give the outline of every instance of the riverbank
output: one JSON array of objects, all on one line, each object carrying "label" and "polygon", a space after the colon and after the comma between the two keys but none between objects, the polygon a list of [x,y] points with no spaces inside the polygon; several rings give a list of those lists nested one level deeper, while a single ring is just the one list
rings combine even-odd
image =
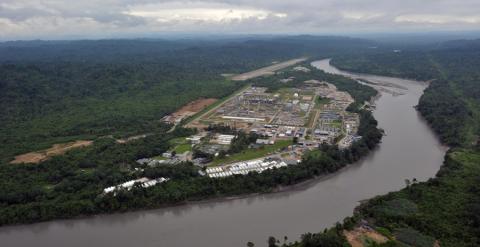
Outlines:
[{"label": "riverbank", "polygon": [[[306,74],[300,71],[291,70],[291,77],[307,76],[311,79],[326,80],[350,93],[355,102],[348,107],[352,112],[356,112],[359,119],[355,135],[362,136],[347,148],[341,149],[334,145],[322,145],[318,148],[307,152],[307,156],[298,164],[256,173],[250,173],[244,176],[235,176],[219,179],[201,176],[198,169],[191,164],[187,163],[178,164],[174,166],[163,166],[153,167],[142,164],[134,169],[136,174],[130,174],[131,178],[146,177],[152,179],[159,177],[169,178],[169,182],[148,189],[136,188],[120,191],[114,194],[104,194],[93,188],[88,190],[89,198],[79,198],[75,203],[67,201],[60,205],[53,200],[45,200],[41,203],[30,203],[26,205],[19,203],[14,203],[0,210],[0,225],[5,225],[23,223],[31,223],[56,219],[73,218],[77,216],[94,215],[101,213],[123,212],[164,207],[198,200],[271,192],[283,187],[293,185],[323,175],[333,173],[351,163],[358,161],[376,147],[382,137],[382,133],[377,127],[377,122],[369,111],[362,110],[358,108],[363,101],[373,98],[376,92],[368,87],[343,77],[327,75],[319,72]],[[186,134],[193,135],[193,130],[180,128],[169,132],[164,138],[174,138]],[[51,186],[54,192],[70,191],[75,184],[65,183]],[[99,151],[92,149],[98,157],[82,166],[90,167],[104,157]],[[155,145],[152,141],[157,137],[149,136],[139,140],[145,145]],[[95,184],[90,187],[101,186],[101,184]],[[304,79],[299,79],[299,83],[303,83]],[[123,145],[126,150],[130,147]]]},{"label": "riverbank", "polygon": [[[342,243],[348,242],[338,229],[345,228],[351,229],[357,225],[365,225],[371,229],[376,229],[389,239],[388,243],[382,244],[377,241],[378,246],[402,246],[449,247],[480,246],[480,217],[480,194],[478,188],[478,181],[480,181],[480,146],[474,131],[478,121],[474,117],[477,106],[473,103],[476,99],[470,91],[475,89],[472,83],[468,92],[460,89],[473,81],[478,70],[466,70],[461,62],[459,66],[452,60],[459,61],[471,57],[470,53],[460,59],[454,57],[459,54],[449,52],[447,57],[435,57],[442,52],[437,50],[436,54],[429,54],[428,59],[429,63],[433,63],[433,70],[420,63],[425,71],[417,71],[414,77],[428,78],[429,71],[438,72],[442,80],[427,81],[428,87],[420,100],[417,109],[425,123],[434,129],[439,139],[451,146],[445,154],[443,164],[434,177],[426,181],[420,181],[415,177],[405,179],[405,185],[400,190],[375,197],[365,201],[355,209],[353,218],[347,218],[343,225],[336,225],[333,236]],[[362,61],[355,61],[355,57],[344,62],[362,72],[377,71],[387,74],[392,71],[408,76],[412,74],[410,70],[406,69],[404,61],[396,56],[385,64],[381,61],[373,66],[363,66],[370,63],[369,58]],[[333,235],[318,234],[313,241],[321,245],[321,238],[327,239]],[[417,63],[407,63],[411,66],[417,66]],[[413,57],[406,56],[402,58],[407,60]],[[351,243],[351,238],[347,240]]]},{"label": "riverbank", "polygon": [[[268,235],[296,237],[305,232],[332,226],[336,222],[349,215],[360,200],[398,189],[404,186],[404,178],[415,176],[422,182],[435,174],[443,157],[442,150],[436,148],[437,141],[430,130],[420,120],[411,105],[416,104],[423,89],[412,84],[412,88],[407,95],[396,97],[385,94],[380,97],[373,114],[387,134],[378,148],[358,162],[324,178],[305,183],[305,187],[296,187],[277,193],[263,194],[237,199],[180,205],[176,207],[101,216],[78,220],[50,222],[32,225],[12,227],[8,237],[0,230],[0,239],[12,246],[21,246],[31,240],[37,243],[45,243],[50,238],[56,238],[57,246],[63,245],[82,246],[87,243],[81,240],[88,236],[90,246],[101,246],[101,239],[110,238],[109,244],[120,246],[135,244],[129,240],[142,238],[146,246],[186,246],[190,245],[205,246],[244,246],[247,241],[263,243]],[[205,238],[213,232],[222,237]],[[397,151],[409,152],[408,157]],[[427,158],[423,153],[431,153]],[[188,234],[188,238],[179,237]],[[203,225],[208,221],[208,228]],[[395,114],[395,122],[391,117]],[[420,163],[424,166],[414,165]],[[69,236],[64,238],[58,236]]]}]

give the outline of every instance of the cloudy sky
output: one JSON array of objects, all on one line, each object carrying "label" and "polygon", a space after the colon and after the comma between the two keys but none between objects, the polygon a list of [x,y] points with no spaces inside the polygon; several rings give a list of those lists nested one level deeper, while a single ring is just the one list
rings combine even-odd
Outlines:
[{"label": "cloudy sky", "polygon": [[139,0],[0,0],[0,40],[31,39],[96,38],[125,37],[159,37],[163,34],[188,33],[212,33],[216,34],[227,33],[231,34],[284,33],[337,34],[379,32],[406,32],[460,30],[480,30],[480,0],[201,0],[197,1]]}]

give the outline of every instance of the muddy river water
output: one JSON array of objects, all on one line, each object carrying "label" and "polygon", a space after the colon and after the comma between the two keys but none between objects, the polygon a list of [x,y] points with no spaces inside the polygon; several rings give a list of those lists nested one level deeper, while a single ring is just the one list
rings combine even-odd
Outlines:
[{"label": "muddy river water", "polygon": [[344,72],[329,65],[329,60],[322,60],[311,63],[317,68],[332,73],[341,74],[352,78],[368,80],[383,85],[391,83],[404,86],[394,89],[404,94],[392,94],[385,91],[376,102],[375,117],[386,133],[380,146],[363,160],[327,177],[287,191],[238,199],[223,201],[213,201],[147,211],[97,216],[83,219],[63,220],[27,225],[0,228],[0,246],[5,247],[29,246],[60,247],[66,246],[79,247],[127,247],[135,246],[154,247],[186,246],[246,246],[246,241],[253,241],[258,246],[266,246],[267,236],[274,236],[281,239],[286,235],[291,240],[298,239],[301,234],[307,232],[318,232],[350,215],[361,200],[399,189],[405,186],[405,179],[416,178],[423,181],[435,175],[442,163],[445,149],[413,107],[417,102],[427,84],[402,79]]}]

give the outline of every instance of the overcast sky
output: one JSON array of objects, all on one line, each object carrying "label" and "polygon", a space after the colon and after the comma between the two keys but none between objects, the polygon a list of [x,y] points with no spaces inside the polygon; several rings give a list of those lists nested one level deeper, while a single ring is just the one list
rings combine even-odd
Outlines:
[{"label": "overcast sky", "polygon": [[125,37],[159,37],[163,34],[174,33],[256,34],[261,33],[273,34],[282,33],[340,34],[378,32],[399,32],[480,30],[480,0],[231,0],[169,1],[134,0],[0,0],[0,40],[33,39],[98,38]]}]

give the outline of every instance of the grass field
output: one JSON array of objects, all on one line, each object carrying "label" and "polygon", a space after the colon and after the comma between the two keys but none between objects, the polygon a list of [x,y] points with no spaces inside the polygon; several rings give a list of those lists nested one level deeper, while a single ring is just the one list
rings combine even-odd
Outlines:
[{"label": "grass field", "polygon": [[179,138],[175,138],[169,141],[170,145],[178,145],[186,143],[187,141],[185,137],[177,137]]},{"label": "grass field", "polygon": [[181,144],[175,147],[174,151],[178,154],[182,154],[188,151],[191,151],[192,149],[191,144],[187,143],[183,143],[185,144]]},{"label": "grass field", "polygon": [[174,151],[178,154],[181,154],[185,152],[193,150],[191,144],[187,141],[185,137],[181,137],[179,138],[175,138],[169,141],[170,144],[173,148],[170,149],[170,151]]},{"label": "grass field", "polygon": [[248,149],[240,153],[235,154],[219,159],[214,159],[208,166],[216,166],[222,164],[231,163],[241,161],[249,160],[263,157],[268,155],[268,154],[281,149],[287,147],[292,144],[292,140],[281,140],[272,145],[265,145],[260,148],[256,149]]}]

